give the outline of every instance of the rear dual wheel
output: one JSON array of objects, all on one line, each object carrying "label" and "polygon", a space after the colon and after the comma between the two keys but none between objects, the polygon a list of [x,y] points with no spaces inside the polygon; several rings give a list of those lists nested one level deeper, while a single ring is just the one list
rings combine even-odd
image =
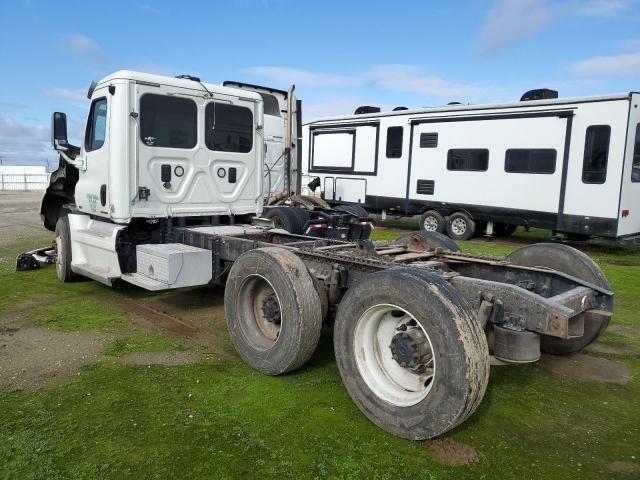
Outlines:
[{"label": "rear dual wheel", "polygon": [[281,248],[269,247],[249,251],[238,258],[230,270],[225,290],[225,316],[232,341],[238,353],[249,366],[268,375],[279,375],[299,368],[309,360],[316,348],[319,340],[322,322],[321,302],[313,280],[302,260],[293,253]]},{"label": "rear dual wheel", "polygon": [[298,207],[274,207],[269,209],[265,215],[265,218],[272,220],[275,227],[286,231],[293,234],[303,234],[306,225],[310,218],[309,214],[305,209]]},{"label": "rear dual wheel", "polygon": [[416,269],[400,268],[371,274],[349,289],[339,306],[334,331],[334,346],[337,363],[344,384],[357,406],[374,423],[386,431],[404,438],[415,440],[433,438],[459,425],[473,413],[482,399],[487,385],[489,373],[489,354],[485,336],[473,314],[460,294],[438,275]]}]

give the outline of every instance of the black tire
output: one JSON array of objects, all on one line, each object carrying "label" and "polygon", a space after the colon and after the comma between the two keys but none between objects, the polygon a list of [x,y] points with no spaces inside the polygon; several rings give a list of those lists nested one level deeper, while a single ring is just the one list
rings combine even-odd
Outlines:
[{"label": "black tire", "polygon": [[80,277],[79,275],[72,271],[71,266],[72,257],[71,242],[71,237],[68,217],[65,214],[57,219],[55,230],[56,238],[56,248],[57,252],[56,259],[56,273],[59,280],[66,283],[77,281]]},{"label": "black tire", "polygon": [[[348,213],[355,216],[359,218],[369,218],[369,213],[362,206],[356,205],[339,205],[334,208],[335,211]],[[372,229],[370,225],[359,225],[356,231],[357,231],[356,238],[349,238],[349,240],[364,240],[369,239]]]},{"label": "black tire", "polygon": [[293,253],[281,248],[269,247],[249,251],[240,256],[231,268],[225,290],[225,315],[232,342],[240,356],[250,367],[269,375],[279,375],[299,368],[309,360],[316,348],[320,337],[322,322],[321,303],[312,278],[302,260]]},{"label": "black tire", "polygon": [[299,207],[288,207],[296,216],[298,220],[299,234],[305,234],[305,227],[310,220],[310,216],[307,210],[303,208]]},{"label": "black tire", "polygon": [[292,234],[303,234],[302,229],[305,224],[301,224],[301,218],[299,214],[294,211],[294,207],[276,207],[274,208],[270,208],[265,215],[265,218],[272,220],[274,224],[275,228],[283,229]]},{"label": "black tire", "polygon": [[362,206],[358,205],[339,205],[334,208],[334,210],[342,212],[350,213],[360,218],[369,218],[369,213]]},{"label": "black tire", "polygon": [[445,231],[446,225],[446,221],[443,215],[435,210],[427,210],[421,215],[420,222],[420,229],[422,230],[436,232],[441,233]]},{"label": "black tire", "polygon": [[396,239],[395,244],[401,246],[406,246],[413,235],[420,235],[429,249],[442,248],[454,252],[459,252],[461,251],[457,244],[452,239],[441,233],[429,231],[421,230],[414,232],[409,232],[402,235]]},{"label": "black tire", "polygon": [[[349,289],[339,306],[334,329],[334,346],[337,363],[344,385],[360,410],[374,423],[384,430],[406,439],[417,440],[432,438],[447,432],[463,422],[473,413],[483,398],[489,378],[489,352],[484,334],[472,311],[458,291],[436,274],[408,268],[398,268],[371,274]],[[392,312],[409,313],[428,336],[435,361],[434,374],[424,397],[417,397],[403,405],[384,397],[384,390],[371,385],[381,378],[384,384],[394,384],[397,380],[393,376],[373,377],[366,375],[367,365],[382,365],[383,361],[378,354],[366,355],[369,350],[358,348],[356,342],[367,335],[362,334],[360,324],[367,319],[367,312],[382,307],[392,307]],[[399,389],[399,397],[415,395],[412,391]]]},{"label": "black tire", "polygon": [[501,237],[507,237],[512,235],[517,229],[517,225],[501,223],[494,223],[494,235]]},{"label": "black tire", "polygon": [[474,220],[470,216],[463,212],[456,212],[447,218],[446,227],[446,232],[449,237],[455,240],[461,241],[462,240],[467,240],[473,237],[475,233],[476,227]]},{"label": "black tire", "polygon": [[[517,265],[535,267],[544,267],[551,268],[610,290],[610,286],[604,274],[597,264],[588,256],[582,252],[567,245],[550,243],[539,243],[522,247],[507,256],[507,260]],[[572,339],[563,339],[541,335],[541,351],[557,355],[564,355],[580,351],[593,342],[602,334],[607,327],[610,320],[609,316],[585,312],[584,336]]]}]

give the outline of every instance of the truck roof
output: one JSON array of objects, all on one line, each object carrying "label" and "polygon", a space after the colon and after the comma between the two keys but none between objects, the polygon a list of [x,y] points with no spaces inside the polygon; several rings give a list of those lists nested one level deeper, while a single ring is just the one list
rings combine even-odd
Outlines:
[{"label": "truck roof", "polygon": [[455,112],[516,108],[538,107],[551,106],[559,106],[604,101],[625,100],[629,100],[633,94],[637,94],[639,92],[629,92],[625,93],[582,97],[573,97],[526,101],[520,101],[508,103],[490,104],[450,105],[427,107],[395,111],[390,111],[356,115],[345,115],[319,118],[303,123],[306,125],[331,121],[342,121],[358,119],[374,119],[382,117],[417,115],[422,115],[434,113]]},{"label": "truck roof", "polygon": [[261,101],[262,97],[257,93],[248,90],[237,88],[224,86],[188,79],[139,72],[126,70],[119,70],[101,79],[97,82],[98,86],[108,83],[115,80],[131,80],[139,82],[144,82],[189,89],[203,92],[202,84],[211,92],[220,94],[250,98]]}]

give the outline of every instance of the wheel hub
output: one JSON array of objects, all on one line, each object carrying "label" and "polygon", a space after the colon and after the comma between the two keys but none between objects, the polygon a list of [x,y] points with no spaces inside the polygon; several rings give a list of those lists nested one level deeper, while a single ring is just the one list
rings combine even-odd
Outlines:
[{"label": "wheel hub", "polygon": [[281,322],[281,315],[280,306],[277,298],[274,292],[265,297],[262,303],[262,313],[266,321],[271,323],[278,326]]},{"label": "wheel hub", "polygon": [[422,369],[430,358],[431,354],[428,341],[421,329],[411,328],[411,329],[399,332],[394,335],[389,346],[391,350],[393,360],[397,362],[399,366],[416,371]]}]

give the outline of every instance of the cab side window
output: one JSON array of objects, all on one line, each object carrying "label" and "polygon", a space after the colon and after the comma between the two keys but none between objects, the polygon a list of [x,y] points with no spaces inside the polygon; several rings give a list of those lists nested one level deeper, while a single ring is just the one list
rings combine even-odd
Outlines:
[{"label": "cab side window", "polygon": [[106,137],[107,111],[108,106],[106,98],[100,98],[93,101],[91,107],[85,134],[85,151],[89,152],[100,149],[103,145]]}]

